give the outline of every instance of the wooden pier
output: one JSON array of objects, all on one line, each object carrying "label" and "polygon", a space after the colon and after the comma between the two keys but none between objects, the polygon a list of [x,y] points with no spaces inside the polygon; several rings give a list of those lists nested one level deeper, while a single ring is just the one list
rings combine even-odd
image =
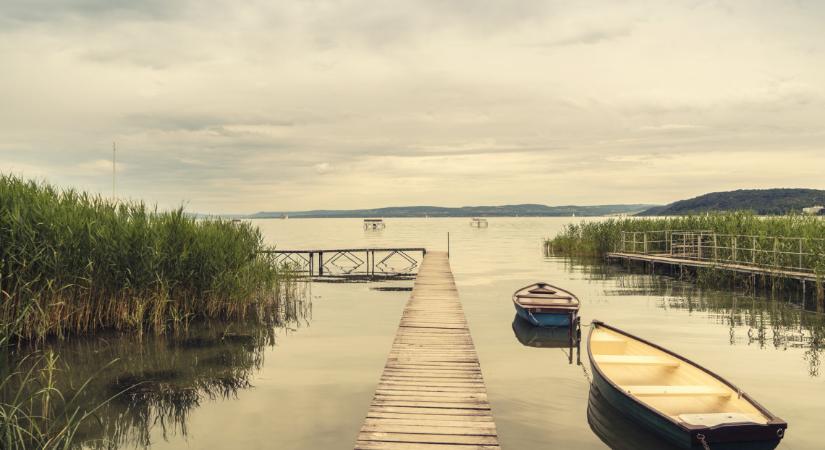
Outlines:
[{"label": "wooden pier", "polygon": [[456,289],[447,254],[443,252],[427,252],[418,273],[411,296],[404,310],[394,342],[365,420],[357,439],[355,449],[376,450],[438,449],[442,450],[499,449],[498,438],[476,352]]},{"label": "wooden pier", "polygon": [[608,259],[640,262],[683,269],[710,268],[754,276],[772,277],[798,280],[804,289],[807,282],[817,282],[817,275],[814,268],[825,249],[825,239],[779,236],[743,235],[723,234],[710,231],[693,231],[660,230],[622,232],[617,250],[606,255]]},{"label": "wooden pier", "polygon": [[748,275],[754,275],[792,279],[802,282],[816,282],[817,278],[815,273],[741,264],[737,264],[673,257],[667,254],[660,255],[654,254],[613,252],[605,254],[608,260],[620,260],[635,261],[665,266],[684,267],[693,269],[702,268],[711,268],[717,270],[723,270]]}]

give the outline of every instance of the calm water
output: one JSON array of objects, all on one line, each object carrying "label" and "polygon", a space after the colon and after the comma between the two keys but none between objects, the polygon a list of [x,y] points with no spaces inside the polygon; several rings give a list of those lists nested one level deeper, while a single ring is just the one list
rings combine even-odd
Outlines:
[{"label": "calm water", "polygon": [[[598,318],[677,351],[729,378],[790,424],[782,449],[822,449],[818,431],[825,409],[825,378],[820,367],[825,318],[802,311],[781,299],[770,301],[718,291],[701,291],[686,283],[604,267],[574,264],[560,258],[545,258],[541,252],[541,240],[556,233],[570,218],[491,218],[487,229],[470,228],[468,219],[387,219],[386,230],[365,232],[357,219],[301,219],[256,221],[269,241],[281,248],[311,248],[409,246],[444,249],[450,231],[452,267],[481,361],[502,445],[506,448],[602,449],[607,447],[591,429],[587,419],[588,389],[586,356],[579,367],[575,349],[524,346],[514,333],[511,295],[515,289],[538,280],[552,281],[578,294],[582,302],[582,323]],[[293,313],[284,326],[263,329],[239,325],[210,327],[181,343],[149,338],[142,345],[120,336],[63,344],[59,350],[77,378],[117,356],[125,359],[106,372],[100,392],[107,392],[138,379],[151,379],[144,390],[117,404],[104,419],[108,430],[90,430],[90,436],[116,436],[124,449],[150,444],[152,448],[339,449],[351,448],[371,398],[393,338],[408,292],[377,291],[374,287],[410,287],[411,280],[380,283],[314,283],[307,288],[312,304]],[[623,448],[660,448],[653,444],[636,444],[629,433],[613,445]],[[552,342],[552,337],[530,335],[529,330],[519,330],[522,342]]]}]

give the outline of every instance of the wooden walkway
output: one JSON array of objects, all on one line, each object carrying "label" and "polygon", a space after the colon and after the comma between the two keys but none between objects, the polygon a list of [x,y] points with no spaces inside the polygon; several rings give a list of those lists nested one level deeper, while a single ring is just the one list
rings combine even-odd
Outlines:
[{"label": "wooden walkway", "polygon": [[386,450],[431,449],[444,450],[499,449],[498,437],[488,401],[477,355],[464,315],[446,253],[442,252],[427,252],[418,273],[411,296],[404,310],[398,330],[384,370],[358,438],[355,448],[367,450],[379,449]]},{"label": "wooden walkway", "polygon": [[773,269],[768,267],[753,266],[720,262],[673,257],[668,254],[659,255],[655,254],[627,253],[613,252],[605,254],[608,259],[619,259],[635,261],[641,261],[656,264],[697,268],[710,268],[748,274],[780,277],[805,281],[816,282],[817,280],[815,273]]}]

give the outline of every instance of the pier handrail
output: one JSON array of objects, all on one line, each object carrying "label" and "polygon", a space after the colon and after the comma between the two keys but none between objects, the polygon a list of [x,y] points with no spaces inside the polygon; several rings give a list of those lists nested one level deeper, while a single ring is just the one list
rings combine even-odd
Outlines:
[{"label": "pier handrail", "polygon": [[657,230],[655,231],[623,231],[618,251],[624,253],[665,256],[682,259],[765,268],[778,271],[789,270],[814,274],[817,264],[825,263],[825,238],[813,238],[797,236],[742,235],[718,233],[707,230]]}]

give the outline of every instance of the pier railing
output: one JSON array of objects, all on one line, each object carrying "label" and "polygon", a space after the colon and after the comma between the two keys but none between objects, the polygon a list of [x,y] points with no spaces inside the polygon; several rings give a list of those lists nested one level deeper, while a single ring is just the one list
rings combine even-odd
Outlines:
[{"label": "pier railing", "polygon": [[768,268],[774,270],[813,273],[818,265],[825,264],[825,239],[817,238],[774,236],[721,234],[708,231],[689,231],[660,230],[650,231],[622,232],[618,252],[670,257],[674,258],[734,265]]},{"label": "pier railing", "polygon": [[259,253],[271,255],[275,263],[287,263],[297,272],[310,276],[333,277],[403,277],[415,275],[427,250],[419,247],[407,247],[403,248],[362,248],[287,250],[276,249],[266,250]]}]

